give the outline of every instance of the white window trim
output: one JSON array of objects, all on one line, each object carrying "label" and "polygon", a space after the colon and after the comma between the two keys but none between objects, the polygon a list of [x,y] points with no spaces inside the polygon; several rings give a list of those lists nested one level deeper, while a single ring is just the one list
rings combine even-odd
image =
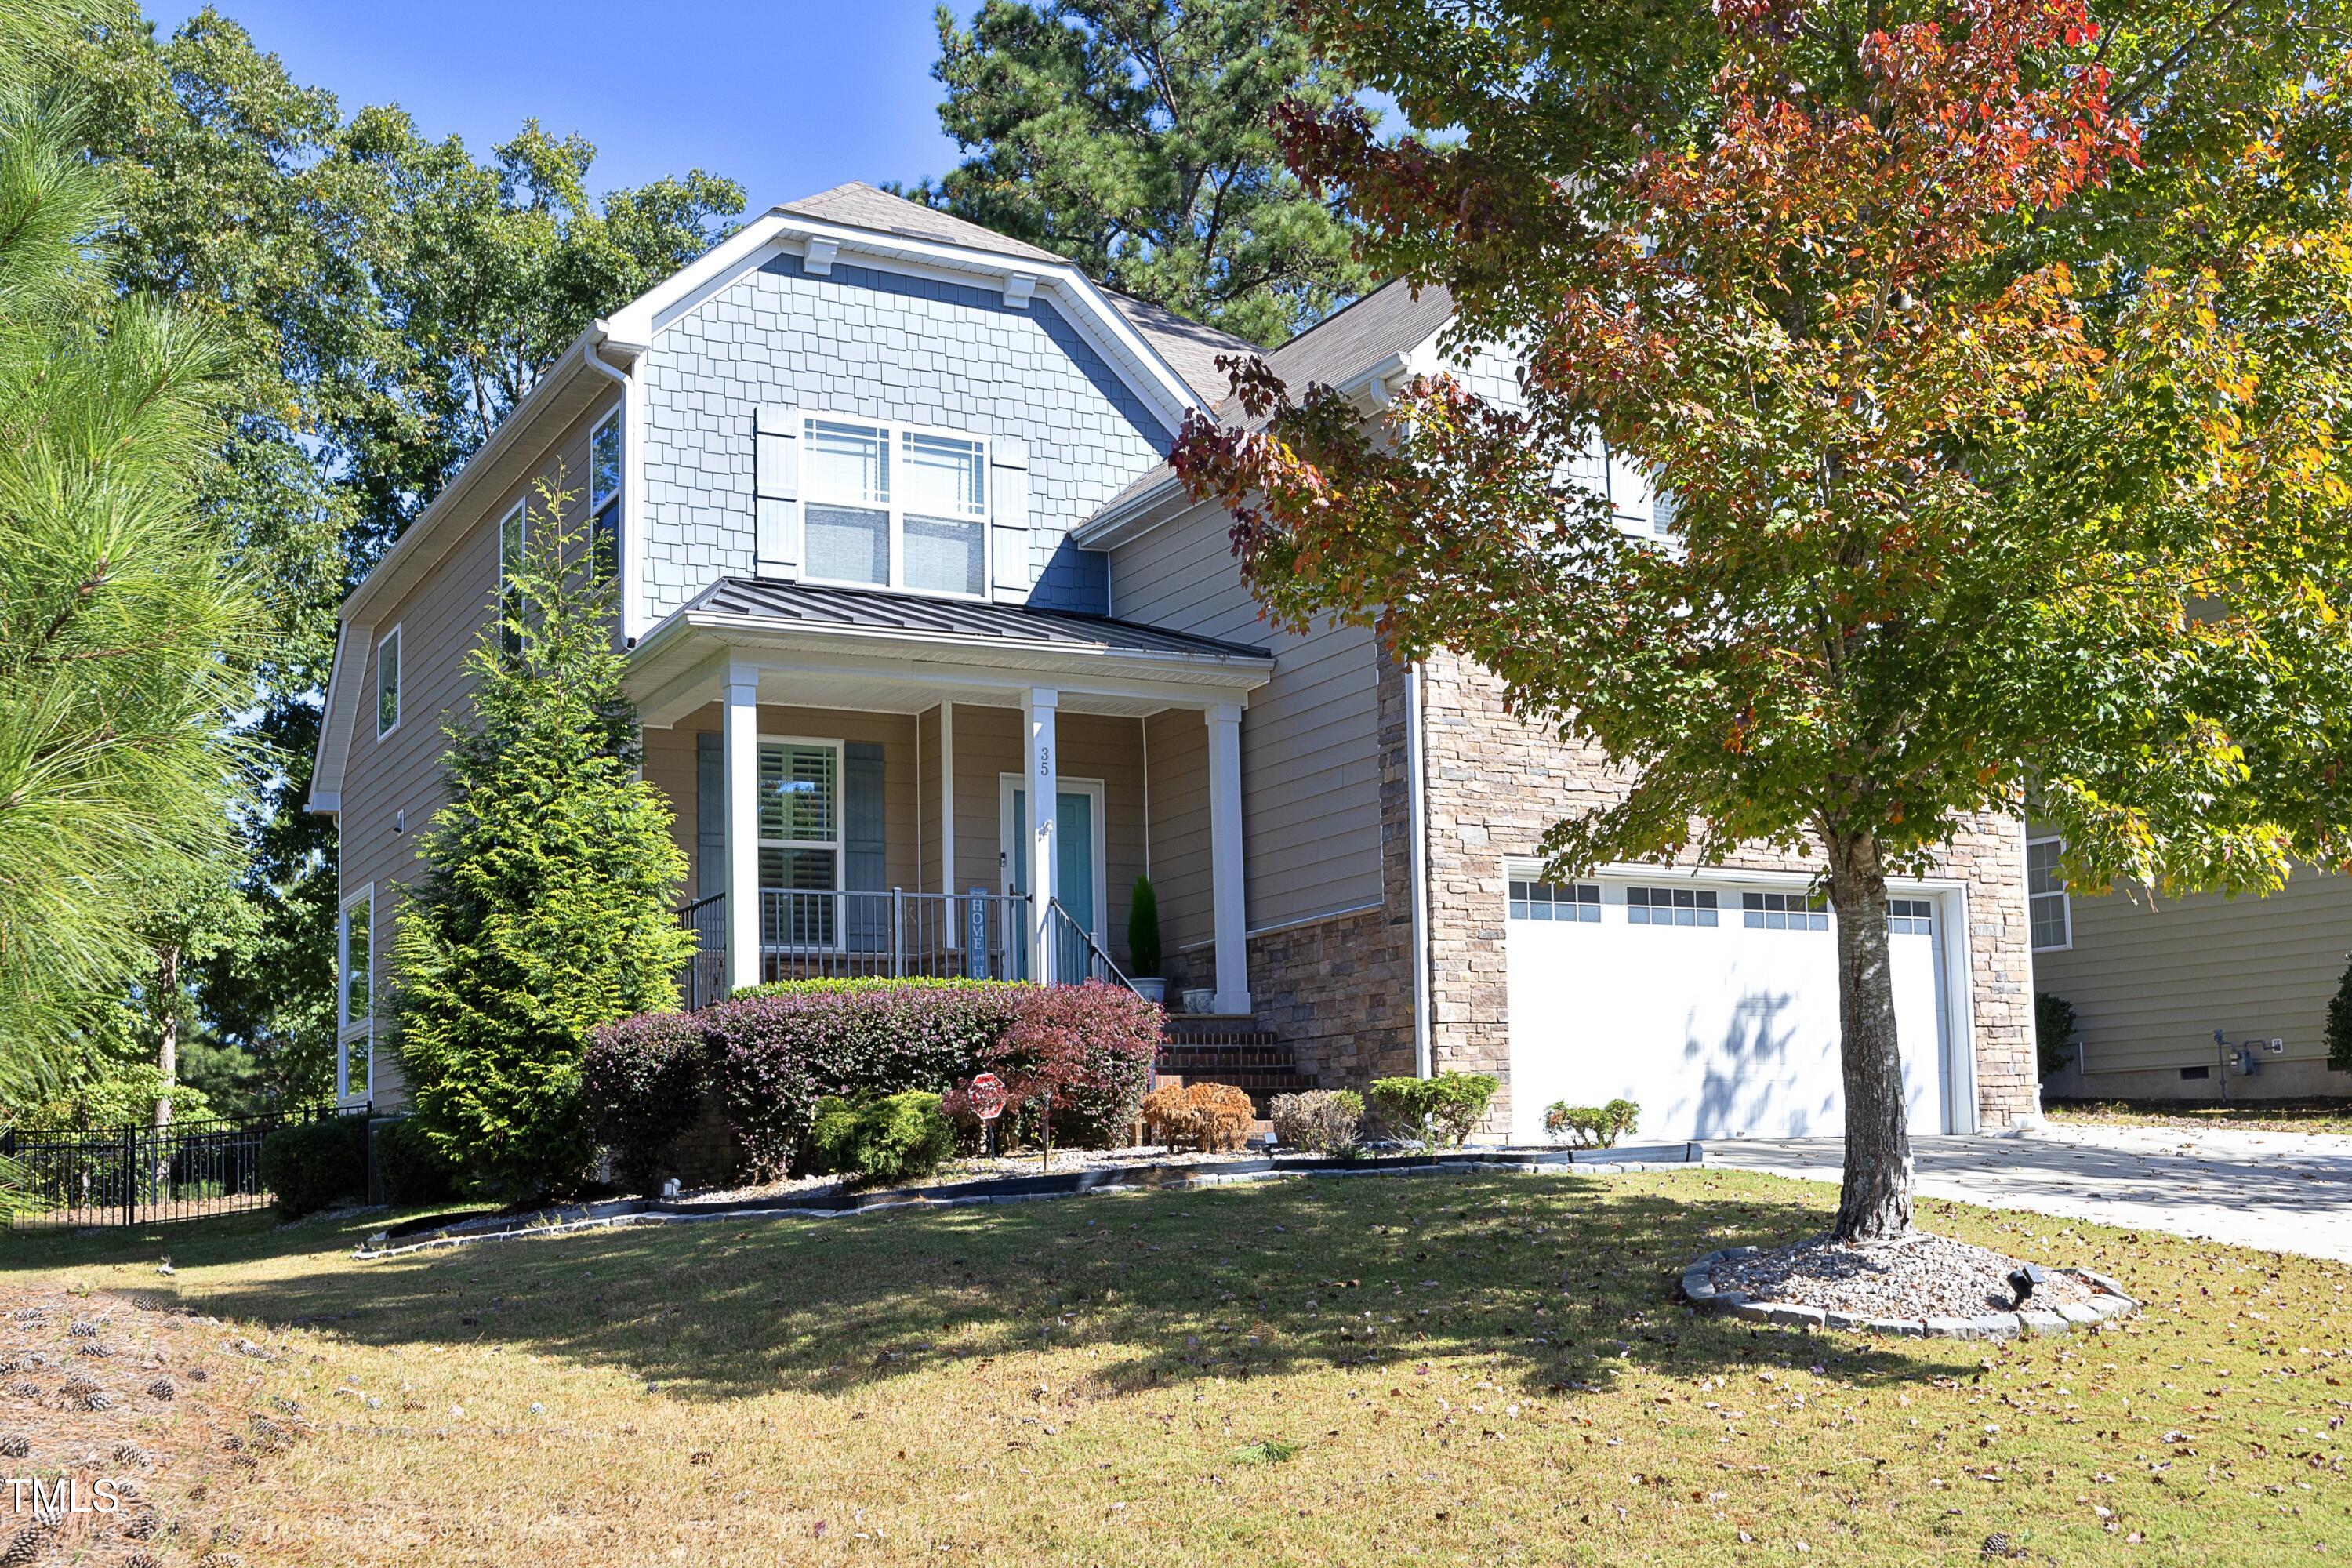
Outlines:
[{"label": "white window trim", "polygon": [[[373,1029],[376,995],[373,960],[376,933],[374,887],[371,881],[361,893],[343,900],[339,907],[336,931],[337,987],[337,1047],[336,1084],[338,1100],[373,1097]],[[368,978],[368,1014],[355,1021],[351,1016],[350,981],[352,977],[350,913],[363,905],[367,910],[368,952],[364,959]],[[355,1091],[348,1080],[352,1042],[366,1041],[362,1058],[366,1065],[366,1082]]]},{"label": "white window trim", "polygon": [[[756,849],[820,849],[832,851],[835,874],[832,893],[841,894],[845,872],[845,742],[840,739],[762,733],[758,736],[758,746],[782,745],[827,750],[833,754],[834,780],[834,838],[830,841],[766,837],[762,833],[755,838]],[[762,942],[763,951],[795,952],[843,952],[847,927],[843,900],[835,897],[835,940],[830,943],[784,943],[772,950]],[[761,917],[764,918],[764,893],[770,889],[762,883]],[[803,889],[779,891],[824,891]]]},{"label": "white window trim", "polygon": [[[405,668],[403,625],[397,622],[375,645],[376,703],[376,738],[381,741],[395,731],[400,726],[404,700]],[[383,651],[388,645],[394,648],[398,672],[394,687],[394,720],[390,726],[383,725]]]},{"label": "white window trim", "polygon": [[[2039,837],[2029,837],[2026,843],[2024,875],[2026,889],[2029,945],[2032,952],[2042,952],[2071,951],[2073,944],[2071,889],[2063,884],[2054,893],[2035,894],[2032,889],[2032,852],[2034,847],[2045,844],[2063,845],[2063,836],[2046,835]],[[2044,945],[2035,941],[2033,935],[2033,909],[2036,899],[2058,898],[2066,938],[2060,943]]]},{"label": "white window trim", "polygon": [[[856,414],[803,407],[801,412],[798,498],[794,502],[795,524],[802,533],[797,552],[803,582],[966,602],[989,601],[993,583],[993,536],[997,500],[992,438],[975,432],[890,420]],[[974,444],[979,450],[985,504],[982,516],[973,521],[981,531],[981,589],[976,594],[905,585],[904,525],[908,513],[898,498],[902,488],[893,477],[890,502],[879,508],[870,501],[827,499],[816,492],[811,426],[821,422],[860,426],[885,432],[894,468],[901,460],[900,444],[905,436],[923,436]],[[823,577],[809,569],[811,556],[807,538],[808,511],[814,506],[887,512],[888,568],[885,583]]]},{"label": "white window trim", "polygon": [[[1105,783],[1100,779],[1062,775],[1057,778],[1057,793],[1080,793],[1091,796],[1091,845],[1094,871],[1094,941],[1108,951],[1107,921],[1108,909],[1107,826],[1105,820]],[[1013,812],[1013,802],[1015,790],[1026,790],[1026,775],[1007,771],[1000,773],[1001,891],[1009,896],[1014,891],[1014,847],[1024,842],[1025,827]]]},{"label": "white window trim", "polygon": [[[593,559],[600,517],[608,507],[613,512],[613,563],[617,573],[625,550],[623,532],[626,521],[625,510],[629,471],[624,410],[617,406],[592,428],[588,447],[590,479],[589,502],[590,536],[589,546]],[[597,440],[609,428],[614,429],[619,448],[620,483],[608,496],[600,500],[596,493],[597,473],[594,450]]]}]

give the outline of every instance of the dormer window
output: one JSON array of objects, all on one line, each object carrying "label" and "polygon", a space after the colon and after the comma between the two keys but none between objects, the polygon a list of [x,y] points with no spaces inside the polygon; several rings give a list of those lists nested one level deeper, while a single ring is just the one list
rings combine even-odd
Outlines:
[{"label": "dormer window", "polygon": [[987,588],[987,461],[985,443],[971,437],[877,422],[812,416],[805,421],[803,468],[805,573],[813,580],[977,597]]}]

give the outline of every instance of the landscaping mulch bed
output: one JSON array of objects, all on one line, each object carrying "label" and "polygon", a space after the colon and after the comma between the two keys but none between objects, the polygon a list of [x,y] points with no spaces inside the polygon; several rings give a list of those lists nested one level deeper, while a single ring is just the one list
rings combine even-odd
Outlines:
[{"label": "landscaping mulch bed", "polygon": [[[1889,1242],[1848,1243],[1823,1237],[1717,1261],[1712,1278],[1718,1290],[1737,1290],[1759,1301],[1815,1308],[1872,1318],[1963,1318],[2014,1310],[2017,1303],[2007,1278],[2021,1261],[1990,1249],[1924,1232]],[[2095,1294],[2090,1285],[2053,1268],[2032,1296],[2032,1306],[2054,1310],[2063,1302],[2087,1306]]]}]

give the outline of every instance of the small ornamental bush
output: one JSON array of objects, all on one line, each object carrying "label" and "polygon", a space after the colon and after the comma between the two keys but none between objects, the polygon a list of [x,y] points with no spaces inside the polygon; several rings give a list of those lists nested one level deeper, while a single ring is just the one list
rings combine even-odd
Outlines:
[{"label": "small ornamental bush", "polygon": [[409,1117],[378,1123],[373,1131],[374,1159],[385,1202],[394,1206],[411,1206],[446,1202],[456,1194],[458,1172]]},{"label": "small ornamental bush", "polygon": [[[2323,1037],[2326,1048],[2329,1069],[2336,1071],[2352,1071],[2352,965],[2347,965],[2326,1011]],[[2047,1077],[2052,1069],[2044,1067],[2043,1076]]]},{"label": "small ornamental bush", "polygon": [[1635,1129],[1640,1110],[1636,1102],[1620,1097],[1601,1107],[1573,1107],[1560,1100],[1546,1108],[1544,1128],[1554,1140],[1570,1137],[1577,1147],[1612,1148],[1623,1134]]},{"label": "small ornamental bush", "polygon": [[1076,986],[1024,988],[1014,1026],[982,1058],[982,1069],[995,1071],[1024,1103],[1050,1105],[1049,1133],[1087,1147],[1110,1147],[1126,1140],[1150,1082],[1164,1026],[1162,1009],[1119,986],[1091,982]]},{"label": "small ornamental bush", "polygon": [[1128,926],[1128,942],[1134,975],[1139,978],[1159,978],[1164,953],[1155,890],[1148,877],[1138,876],[1132,890]]},{"label": "small ornamental bush", "polygon": [[940,1095],[911,1089],[889,1096],[858,1098],[827,1097],[819,1103],[809,1140],[813,1162],[816,1169],[852,1173],[871,1181],[888,1181],[928,1176],[954,1152],[955,1128],[941,1110]]},{"label": "small ornamental bush", "polygon": [[1369,1104],[1374,1119],[1391,1137],[1415,1141],[1426,1138],[1444,1147],[1461,1146],[1483,1118],[1500,1082],[1494,1075],[1448,1072],[1427,1079],[1399,1077],[1378,1079],[1372,1083]]},{"label": "small ornamental bush", "polygon": [[1315,1152],[1329,1152],[1353,1145],[1365,1107],[1362,1096],[1351,1090],[1318,1090],[1276,1095],[1269,1104],[1270,1118],[1278,1142],[1282,1145]]},{"label": "small ornamental bush", "polygon": [[285,1218],[296,1219],[341,1202],[359,1202],[366,1197],[368,1123],[366,1117],[336,1115],[277,1128],[263,1138],[258,1155],[259,1176],[273,1195],[277,1211]]},{"label": "small ornamental bush", "polygon": [[2035,1027],[2039,1078],[2045,1079],[2064,1069],[2075,1056],[2074,1041],[2077,1027],[2074,1008],[2062,996],[2050,993],[2035,994]]},{"label": "small ornamental bush", "polygon": [[1255,1123],[1255,1113],[1247,1093],[1235,1086],[1218,1083],[1202,1083],[1159,1089],[1141,1101],[1141,1115],[1159,1140],[1173,1147],[1189,1145],[1203,1152],[1236,1151],[1244,1145]]},{"label": "small ornamental bush", "polygon": [[709,1064],[704,1027],[698,1015],[656,1012],[604,1026],[593,1032],[583,1067],[583,1095],[591,1135],[612,1152],[617,1178],[636,1190],[649,1192],[658,1186],[669,1149],[693,1125],[705,1090]]}]

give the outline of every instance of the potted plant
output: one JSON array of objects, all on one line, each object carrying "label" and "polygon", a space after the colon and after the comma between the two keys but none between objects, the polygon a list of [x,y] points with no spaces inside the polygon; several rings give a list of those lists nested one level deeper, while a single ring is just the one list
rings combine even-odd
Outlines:
[{"label": "potted plant", "polygon": [[1149,1001],[1164,1005],[1166,982],[1160,974],[1162,954],[1156,894],[1148,877],[1139,876],[1133,887],[1128,926],[1128,942],[1132,967],[1130,980],[1136,991]]}]

